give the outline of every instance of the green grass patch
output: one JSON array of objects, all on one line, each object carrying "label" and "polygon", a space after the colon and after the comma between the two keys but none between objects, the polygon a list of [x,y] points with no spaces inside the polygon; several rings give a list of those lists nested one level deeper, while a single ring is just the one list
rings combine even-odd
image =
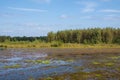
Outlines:
[{"label": "green grass patch", "polygon": [[53,78],[52,77],[48,77],[44,80],[53,80]]},{"label": "green grass patch", "polygon": [[44,60],[40,63],[45,64],[50,64],[50,60]]},{"label": "green grass patch", "polygon": [[74,62],[74,60],[72,59],[68,60],[65,61],[69,62]]},{"label": "green grass patch", "polygon": [[99,62],[94,61],[94,62],[91,63],[95,65],[102,64]]},{"label": "green grass patch", "polygon": [[50,60],[25,60],[26,63],[30,63],[43,64],[50,64]]},{"label": "green grass patch", "polygon": [[99,78],[103,76],[100,74],[94,74],[96,75],[94,76]]},{"label": "green grass patch", "polygon": [[109,58],[113,59],[119,59],[120,57],[120,56],[114,56]]},{"label": "green grass patch", "polygon": [[2,68],[6,68],[4,69],[12,68],[20,68],[22,66],[18,64],[13,65],[7,66],[7,65]]},{"label": "green grass patch", "polygon": [[114,66],[114,63],[110,62],[104,64],[107,66]]},{"label": "green grass patch", "polygon": [[71,43],[67,43],[53,42],[50,43],[49,41],[49,43],[45,42],[29,42],[25,41],[27,42],[23,41],[19,41],[17,42],[13,42],[5,43],[7,42],[0,43],[0,47],[11,48],[49,48],[53,47],[64,48],[120,48],[120,45],[118,44],[101,44],[103,43],[99,44],[91,44],[93,45],[89,44],[85,44]]}]

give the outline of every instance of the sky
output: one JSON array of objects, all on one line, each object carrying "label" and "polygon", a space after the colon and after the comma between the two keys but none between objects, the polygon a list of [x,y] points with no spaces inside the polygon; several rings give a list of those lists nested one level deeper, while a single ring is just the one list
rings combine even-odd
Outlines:
[{"label": "sky", "polygon": [[107,27],[120,28],[120,0],[0,0],[0,37],[1,35],[12,36],[46,36],[48,32],[52,31],[54,32],[62,30],[73,29],[82,29],[98,27],[103,28]]}]

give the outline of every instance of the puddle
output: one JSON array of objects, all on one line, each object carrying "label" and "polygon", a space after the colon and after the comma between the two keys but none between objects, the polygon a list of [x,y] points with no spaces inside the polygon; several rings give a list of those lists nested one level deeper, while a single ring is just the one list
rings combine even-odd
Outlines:
[{"label": "puddle", "polygon": [[31,55],[27,55],[23,57],[29,59],[34,59],[34,60],[38,58],[44,58],[48,56],[49,55],[41,53],[39,54],[40,53],[36,54],[35,53]]},{"label": "puddle", "polygon": [[24,58],[18,57],[13,57],[5,60],[12,61],[19,61],[23,59]]}]

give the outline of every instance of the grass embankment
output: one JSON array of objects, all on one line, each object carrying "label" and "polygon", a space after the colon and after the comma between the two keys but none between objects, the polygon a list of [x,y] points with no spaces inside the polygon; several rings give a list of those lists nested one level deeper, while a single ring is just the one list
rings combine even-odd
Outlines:
[{"label": "grass embankment", "polygon": [[59,43],[55,42],[49,43],[43,42],[39,43],[41,42],[26,42],[22,41],[24,42],[9,42],[5,43],[7,42],[1,43],[0,42],[0,47],[5,48],[120,48],[120,45],[118,44],[102,44],[104,43],[98,44],[85,44],[71,43]]}]

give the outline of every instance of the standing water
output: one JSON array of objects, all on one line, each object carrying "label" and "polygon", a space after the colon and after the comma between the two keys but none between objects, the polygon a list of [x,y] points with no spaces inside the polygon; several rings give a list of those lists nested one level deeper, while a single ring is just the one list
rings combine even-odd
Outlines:
[{"label": "standing water", "polygon": [[[39,80],[37,79],[42,80],[46,79],[47,80],[49,78],[55,80],[59,79],[64,80],[62,79],[74,80],[85,80],[83,79],[90,80],[100,80],[104,79],[111,80],[119,80],[120,78],[120,52],[117,48],[116,50],[113,49],[111,53],[109,49],[106,49],[106,52],[102,51],[103,50],[87,49],[49,49],[45,48],[43,49],[8,49],[0,50],[0,80],[32,80],[30,79]],[[80,78],[81,76],[81,79]]]}]

